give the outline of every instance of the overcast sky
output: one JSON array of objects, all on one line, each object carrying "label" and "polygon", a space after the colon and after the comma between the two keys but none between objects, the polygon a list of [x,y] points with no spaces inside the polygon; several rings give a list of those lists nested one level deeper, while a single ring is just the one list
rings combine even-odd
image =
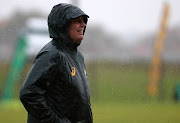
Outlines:
[{"label": "overcast sky", "polygon": [[[180,25],[180,0],[111,0],[107,1],[103,0],[79,0],[79,4],[80,8],[84,11],[90,16],[89,23],[89,24],[93,24],[95,23],[106,27],[106,30],[113,32],[120,33],[129,33],[133,32],[140,33],[150,31],[154,31],[158,29],[161,17],[163,6],[163,2],[168,2],[171,7],[171,10],[169,18],[169,26],[173,26]],[[71,0],[17,0],[2,0],[0,6],[0,21],[4,18],[8,18],[16,9],[19,9],[25,12],[34,10],[41,11],[46,14],[48,15],[53,6],[61,2],[71,3]]]}]

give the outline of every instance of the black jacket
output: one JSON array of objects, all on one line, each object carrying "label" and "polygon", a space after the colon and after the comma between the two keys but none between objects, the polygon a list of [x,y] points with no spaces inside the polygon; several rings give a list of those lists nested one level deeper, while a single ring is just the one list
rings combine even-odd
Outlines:
[{"label": "black jacket", "polygon": [[75,18],[79,16],[84,15],[88,17],[83,11],[76,7],[69,4],[57,4],[52,10],[48,17],[48,22],[50,37],[54,39],[50,42],[40,51],[36,57],[32,67],[30,71],[20,92],[20,99],[22,102],[28,113],[28,123],[93,123],[90,101],[89,87],[84,63],[84,59],[81,53],[77,49],[78,44],[71,42],[73,41],[69,38],[68,27],[68,20],[71,18]]}]

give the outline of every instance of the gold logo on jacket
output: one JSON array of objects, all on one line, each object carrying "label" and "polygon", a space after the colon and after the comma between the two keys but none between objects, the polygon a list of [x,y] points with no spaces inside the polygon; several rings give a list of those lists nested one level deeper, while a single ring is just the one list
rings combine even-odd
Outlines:
[{"label": "gold logo on jacket", "polygon": [[71,75],[74,76],[75,76],[76,71],[75,67],[72,67],[72,70]]}]

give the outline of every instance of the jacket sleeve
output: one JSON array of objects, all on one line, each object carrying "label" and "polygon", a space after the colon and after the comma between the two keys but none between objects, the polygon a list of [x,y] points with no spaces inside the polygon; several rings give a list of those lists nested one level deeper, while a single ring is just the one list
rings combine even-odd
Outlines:
[{"label": "jacket sleeve", "polygon": [[56,55],[50,54],[49,52],[45,52],[38,55],[30,71],[20,92],[20,99],[29,114],[40,120],[41,123],[70,123],[70,122],[67,118],[57,115],[53,109],[49,106],[45,96],[47,91],[48,86],[50,86],[50,84],[53,84],[53,80],[55,76],[58,71],[59,67],[57,66],[60,59],[59,55],[57,55],[58,53]]}]

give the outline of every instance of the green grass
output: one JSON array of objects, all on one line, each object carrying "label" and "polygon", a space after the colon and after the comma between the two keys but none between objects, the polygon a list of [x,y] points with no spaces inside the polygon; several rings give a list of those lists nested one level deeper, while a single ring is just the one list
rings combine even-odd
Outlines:
[{"label": "green grass", "polygon": [[[88,77],[90,84],[91,91],[93,100],[109,102],[128,102],[126,101],[135,102],[142,102],[157,101],[161,99],[161,101],[168,101],[172,102],[173,100],[173,96],[174,88],[179,82],[180,84],[180,79],[179,75],[180,71],[176,70],[178,69],[177,67],[171,68],[171,66],[167,66],[164,72],[163,81],[162,85],[161,83],[161,88],[159,88],[159,92],[163,92],[162,93],[158,93],[155,97],[151,98],[150,97],[147,90],[148,86],[149,78],[149,69],[148,65],[140,64],[127,64],[123,65],[119,64],[104,64],[100,63],[102,64],[97,65],[94,67],[91,65],[87,65],[87,69]],[[92,75],[95,74],[97,75]]]},{"label": "green grass", "polygon": [[[94,123],[179,123],[180,121],[180,116],[179,118],[180,110],[180,104],[166,103],[105,103],[101,102],[95,103],[93,101],[92,106]],[[7,104],[1,104],[0,109],[0,123],[25,123],[27,119],[27,113],[20,103],[17,100],[16,102],[12,102],[11,105]]]},{"label": "green grass", "polygon": [[[94,119],[94,123],[180,123],[180,116],[179,118],[180,111],[180,104],[174,104],[173,95],[174,90],[173,90],[176,85],[180,83],[180,71],[179,66],[169,65],[165,66],[163,81],[164,81],[161,88],[163,92],[161,95],[158,95],[153,98],[150,98],[147,92],[147,88],[149,79],[149,68],[147,64],[123,64],[101,63],[96,64],[87,64],[87,72],[90,85],[91,96],[93,113]],[[6,102],[0,103],[0,123],[25,123],[27,118],[27,113],[19,101],[15,101],[11,102]],[[23,83],[19,83],[17,86],[16,84],[15,95],[16,100],[18,97],[20,86]],[[0,78],[4,78],[1,73]],[[1,80],[0,84],[3,85],[3,83]],[[3,87],[1,85],[1,90]],[[161,96],[164,98],[159,98]]]},{"label": "green grass", "polygon": [[[180,76],[179,78],[180,70],[180,65],[166,65],[165,68],[163,79],[163,83],[160,91],[164,93],[162,93],[151,99],[148,94],[147,91],[149,79],[149,68],[148,64],[141,64],[139,63],[133,64],[108,63],[98,62],[100,63],[92,64],[87,64],[87,71],[90,87],[91,95],[91,99],[94,101],[116,102],[129,102],[127,101],[133,102],[131,101],[142,102],[157,101],[161,95],[161,98],[162,96],[164,101],[173,101],[173,96],[174,88],[179,82],[180,84]],[[14,86],[13,93],[15,98],[19,98],[19,91],[22,85],[24,78],[27,75],[22,74],[20,77],[21,82],[20,82]],[[7,72],[4,72],[4,73],[0,75],[0,94],[3,90],[3,88],[5,77],[6,76],[2,76]],[[5,66],[2,65],[1,68],[7,68],[7,65]],[[23,72],[27,74],[27,69]],[[27,64],[27,68],[30,69],[30,68]]]},{"label": "green grass", "polygon": [[27,113],[23,106],[22,105],[19,100],[14,100],[10,101],[4,101],[0,103],[0,123],[25,123],[27,122]]},{"label": "green grass", "polygon": [[101,103],[93,104],[94,118],[95,123],[138,123],[179,123],[180,121],[179,112],[180,114],[180,105],[170,104],[151,103],[143,104],[138,104],[126,103],[128,104],[122,103],[109,103],[105,104]]}]

